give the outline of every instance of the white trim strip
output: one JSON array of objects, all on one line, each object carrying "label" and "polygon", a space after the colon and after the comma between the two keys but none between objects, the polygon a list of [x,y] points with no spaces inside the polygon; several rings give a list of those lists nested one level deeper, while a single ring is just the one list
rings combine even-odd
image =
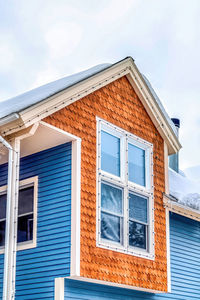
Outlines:
[{"label": "white trim strip", "polygon": [[107,281],[92,279],[93,278],[89,278],[78,276],[71,276],[69,277],[65,277],[65,279],[81,281],[86,282],[93,283],[97,284],[110,286],[115,287],[126,289],[134,290],[139,291],[151,293],[155,293],[159,294],[166,293],[157,290],[145,288],[123,284],[120,284]]},{"label": "white trim strip", "polygon": [[77,140],[72,142],[72,187],[71,210],[71,255],[70,274],[74,276],[79,276],[80,274],[80,215],[81,197],[80,193],[81,189],[81,141],[82,140],[78,139]]},{"label": "white trim strip", "polygon": [[170,250],[170,224],[169,215],[169,211],[166,207],[165,213],[166,219],[166,241],[167,257],[167,281],[168,293],[171,293],[171,267]]},{"label": "white trim strip", "polygon": [[64,300],[64,278],[55,278],[55,283],[54,296],[54,300]]}]

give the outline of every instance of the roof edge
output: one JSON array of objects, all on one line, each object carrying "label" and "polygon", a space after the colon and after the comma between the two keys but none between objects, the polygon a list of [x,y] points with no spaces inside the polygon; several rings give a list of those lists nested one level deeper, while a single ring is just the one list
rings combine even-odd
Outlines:
[{"label": "roof edge", "polygon": [[188,218],[198,221],[200,221],[200,211],[195,209],[193,209],[187,206],[182,205],[179,203],[175,201],[174,197],[172,197],[169,195],[163,194],[163,199],[164,207],[170,210],[170,211]]},{"label": "roof edge", "polygon": [[1,131],[3,136],[9,135],[17,131],[27,127],[34,123],[39,121],[57,111],[80,99],[85,96],[122,77],[126,75],[139,97],[163,138],[167,143],[170,155],[180,150],[181,146],[177,136],[176,136],[164,114],[161,110],[156,100],[149,89],[137,67],[132,57],[127,57],[124,59],[115,63],[85,79],[76,83],[73,85],[25,109],[18,112],[19,118],[17,123],[12,127],[12,123],[8,123],[1,127]]}]

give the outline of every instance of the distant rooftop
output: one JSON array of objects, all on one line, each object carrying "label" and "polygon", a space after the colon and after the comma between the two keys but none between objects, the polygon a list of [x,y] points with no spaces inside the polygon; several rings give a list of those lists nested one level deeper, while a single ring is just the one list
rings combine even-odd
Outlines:
[{"label": "distant rooftop", "polygon": [[200,186],[199,182],[186,177],[184,173],[178,173],[171,169],[169,169],[169,183],[170,195],[174,197],[177,202],[178,203],[187,207],[200,211]]}]

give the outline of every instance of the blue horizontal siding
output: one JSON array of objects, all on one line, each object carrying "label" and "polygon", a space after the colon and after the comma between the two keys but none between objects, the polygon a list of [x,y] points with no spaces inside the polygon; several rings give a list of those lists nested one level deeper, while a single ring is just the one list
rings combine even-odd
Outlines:
[{"label": "blue horizontal siding", "polygon": [[83,300],[83,299],[104,300],[116,299],[137,300],[200,300],[200,223],[171,213],[170,218],[171,261],[172,283],[172,293],[166,294],[155,294],[140,292],[132,290],[110,287],[103,285],[82,282],[66,279],[65,282],[65,300],[70,299]]},{"label": "blue horizontal siding", "polygon": [[[22,158],[20,162],[20,180],[38,175],[38,211],[37,234],[37,248],[18,251],[17,256],[16,281],[16,300],[41,299],[54,299],[54,281],[55,277],[60,277],[69,276],[70,272],[70,254],[71,232],[71,219],[70,215],[71,207],[71,142]],[[7,175],[7,166],[3,164],[0,168],[0,185],[6,185]],[[2,299],[3,265],[3,261],[4,255],[0,255],[0,299]]]}]

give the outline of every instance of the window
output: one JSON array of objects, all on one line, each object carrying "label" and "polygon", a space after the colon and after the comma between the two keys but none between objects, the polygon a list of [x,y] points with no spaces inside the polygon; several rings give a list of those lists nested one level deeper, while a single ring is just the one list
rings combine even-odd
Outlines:
[{"label": "window", "polygon": [[98,186],[97,201],[97,246],[105,248],[151,259],[154,259],[154,245],[153,220],[154,216],[153,201],[153,145],[148,142],[105,121],[97,118],[98,126],[98,135],[97,148],[98,152],[97,175]]},{"label": "window", "polygon": [[[18,249],[25,249],[36,246],[36,226],[37,204],[37,177],[33,177],[22,181],[20,181],[19,197],[18,202],[18,226],[17,235]],[[0,247],[4,248],[5,244],[5,236],[6,214],[6,203],[7,201],[6,186],[2,186],[4,187],[0,187]]]}]

